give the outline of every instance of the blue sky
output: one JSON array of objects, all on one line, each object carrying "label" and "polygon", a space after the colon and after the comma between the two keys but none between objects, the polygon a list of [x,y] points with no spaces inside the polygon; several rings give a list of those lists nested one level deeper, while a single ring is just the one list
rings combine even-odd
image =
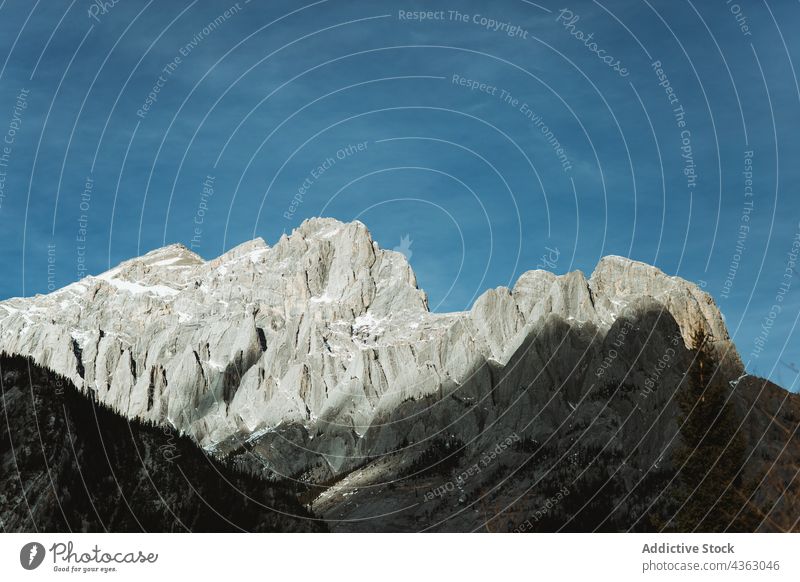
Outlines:
[{"label": "blue sky", "polygon": [[[36,294],[75,281],[81,272],[93,273],[167,243],[183,242],[208,259],[256,235],[271,243],[312,215],[363,220],[383,247],[396,248],[408,236],[413,267],[437,310],[463,310],[488,287],[512,284],[523,271],[542,265],[543,254],[557,255],[551,270],[591,272],[601,255],[625,255],[702,284],[716,298],[749,369],[790,386],[797,378],[800,281],[791,269],[789,253],[800,228],[797,121],[800,92],[792,62],[800,62],[795,34],[800,8],[796,2],[583,1],[564,4],[510,0],[495,2],[236,2],[122,0],[112,3],[4,0],[0,4],[0,133],[13,142],[0,144],[0,253],[4,267],[0,297]],[[745,184],[746,152],[752,152],[752,191]],[[214,193],[202,190],[210,175]],[[420,22],[412,13],[431,12]]]}]

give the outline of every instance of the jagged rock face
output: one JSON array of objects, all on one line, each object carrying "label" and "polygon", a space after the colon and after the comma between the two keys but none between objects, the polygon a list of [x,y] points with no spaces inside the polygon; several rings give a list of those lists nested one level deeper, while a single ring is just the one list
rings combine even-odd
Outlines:
[{"label": "jagged rock face", "polygon": [[[569,377],[576,402],[590,390],[592,377],[604,359],[603,342],[613,342],[623,323],[654,313],[662,320],[659,335],[668,343],[672,328],[686,346],[696,329],[705,329],[726,350],[732,347],[722,318],[711,297],[692,284],[640,263],[617,257],[604,257],[588,280],[578,271],[561,276],[538,270],[523,274],[513,289],[500,288],[487,291],[468,312],[445,314],[429,313],[425,294],[417,288],[415,276],[402,254],[380,249],[362,223],[343,224],[331,219],[311,219],[270,248],[258,238],[207,262],[179,244],[165,247],[50,294],[0,302],[0,351],[26,356],[64,376],[125,415],[168,424],[194,437],[201,445],[224,453],[245,444],[263,444],[263,463],[276,471],[294,474],[318,466],[335,475],[358,465],[363,457],[397,449],[403,441],[424,439],[459,419],[463,440],[499,418],[508,431],[530,424],[530,434],[549,430],[546,421],[531,421],[558,383]],[[417,402],[436,412],[415,423],[405,420]],[[452,407],[453,398],[472,406],[468,415]],[[627,373],[622,358],[608,365]],[[529,386],[518,405],[520,386]],[[501,387],[498,375],[509,378]]]}]

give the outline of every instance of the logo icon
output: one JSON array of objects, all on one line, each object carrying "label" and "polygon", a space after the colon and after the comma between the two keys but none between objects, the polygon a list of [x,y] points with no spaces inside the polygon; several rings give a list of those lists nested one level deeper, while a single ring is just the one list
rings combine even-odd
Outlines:
[{"label": "logo icon", "polygon": [[413,240],[411,239],[409,234],[405,234],[407,235],[402,236],[399,245],[393,248],[392,250],[400,253],[404,255],[407,260],[410,260],[414,252],[411,249],[411,245],[413,244]]},{"label": "logo icon", "polygon": [[27,570],[33,570],[40,566],[45,557],[45,549],[43,545],[37,542],[30,542],[23,546],[20,552],[20,562],[23,568]]}]

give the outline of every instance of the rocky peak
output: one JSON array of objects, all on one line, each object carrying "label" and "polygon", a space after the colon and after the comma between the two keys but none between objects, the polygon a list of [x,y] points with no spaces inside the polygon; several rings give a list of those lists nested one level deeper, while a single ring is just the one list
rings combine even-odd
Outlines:
[{"label": "rocky peak", "polygon": [[416,278],[410,266],[402,254],[380,249],[363,223],[357,221],[345,224],[333,219],[308,219],[289,235],[280,239],[273,249],[274,259],[287,275],[297,278],[305,288],[299,291],[309,294],[307,299],[318,305],[337,305],[351,310],[354,318],[369,311],[377,316],[406,311],[427,311],[427,297],[417,287]]},{"label": "rocky peak", "polygon": [[257,259],[270,248],[262,238],[258,237],[254,239],[243,243],[232,248],[208,263],[209,268],[214,269],[226,264],[245,258],[253,260]]},{"label": "rocky peak", "polygon": [[174,268],[185,266],[191,266],[203,263],[203,258],[192,251],[182,243],[174,243],[169,245],[153,250],[140,257],[125,262],[139,262],[150,265],[159,266],[170,266]]},{"label": "rocky peak", "polygon": [[712,297],[694,284],[676,276],[670,276],[654,266],[617,256],[606,256],[599,262],[589,281],[589,285],[597,299],[596,309],[606,317],[612,317],[621,307],[637,297],[651,297],[663,304],[680,325],[685,342],[688,347],[692,337],[698,329],[703,328],[719,344],[730,344],[730,338],[722,316]]},{"label": "rocky peak", "polygon": [[84,281],[90,284],[101,281],[120,291],[134,293],[144,293],[151,292],[164,296],[172,296],[184,286],[186,278],[192,269],[205,263],[202,258],[182,244],[176,243],[149,252],[142,256],[122,262],[116,267],[94,277],[87,277]]},{"label": "rocky peak", "polygon": [[[130,417],[140,417],[175,426],[210,448],[232,439],[248,439],[292,422],[310,433],[334,425],[338,450],[343,454],[362,448],[370,427],[409,401],[443,397],[447,390],[475,382],[475,374],[490,361],[504,367],[537,337],[547,351],[554,327],[589,331],[588,337],[601,341],[621,317],[631,318],[658,305],[676,321],[687,344],[695,330],[703,328],[723,344],[732,347],[720,313],[709,296],[694,285],[642,263],[618,257],[604,257],[588,280],[579,270],[559,277],[546,271],[529,271],[521,276],[512,290],[500,286],[483,294],[468,313],[432,314],[404,255],[381,249],[361,222],[344,223],[331,219],[310,219],[270,247],[261,238],[246,242],[207,262],[182,245],[171,245],[126,262],[98,276],[86,278],[52,294],[0,302],[0,351],[32,357]],[[380,438],[380,446],[394,447],[406,436],[389,432]]]}]

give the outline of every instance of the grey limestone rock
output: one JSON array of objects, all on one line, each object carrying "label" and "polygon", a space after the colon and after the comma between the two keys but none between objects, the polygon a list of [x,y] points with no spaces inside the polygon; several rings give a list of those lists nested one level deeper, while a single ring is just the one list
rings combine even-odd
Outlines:
[{"label": "grey limestone rock", "polygon": [[[577,400],[588,390],[588,373],[602,358],[601,342],[614,335],[624,319],[660,309],[688,347],[694,332],[702,328],[735,354],[721,315],[710,296],[693,284],[642,263],[618,257],[604,257],[588,280],[578,271],[559,276],[541,270],[524,273],[513,289],[499,288],[486,291],[466,313],[432,313],[404,255],[379,248],[363,224],[312,218],[272,246],[257,238],[207,262],[180,244],[167,246],[46,295],[11,299],[0,303],[0,350],[28,357],[62,375],[123,414],[170,425],[220,454],[248,443],[263,446],[265,463],[275,470],[295,472],[323,465],[333,475],[359,464],[362,457],[396,449],[403,441],[423,439],[457,421],[462,439],[478,434],[485,424],[499,421],[511,430],[522,430],[561,378],[571,378],[570,397]],[[426,404],[425,421],[397,420],[416,402]],[[513,376],[515,381],[496,389],[498,375]],[[530,431],[548,431],[544,416]],[[551,361],[557,351],[562,362]]]}]

